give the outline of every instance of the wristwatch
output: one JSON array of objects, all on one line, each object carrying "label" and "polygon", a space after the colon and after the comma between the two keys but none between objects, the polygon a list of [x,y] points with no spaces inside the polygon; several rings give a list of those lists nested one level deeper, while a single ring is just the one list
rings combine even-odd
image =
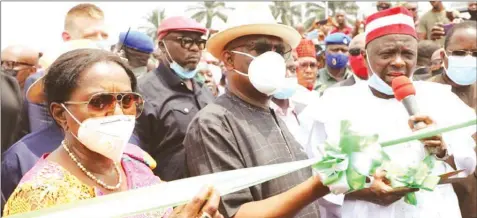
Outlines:
[{"label": "wristwatch", "polygon": [[438,157],[435,153],[434,156],[437,160],[443,161],[447,160],[450,156],[448,152],[448,149],[445,150],[445,154],[442,158]]}]

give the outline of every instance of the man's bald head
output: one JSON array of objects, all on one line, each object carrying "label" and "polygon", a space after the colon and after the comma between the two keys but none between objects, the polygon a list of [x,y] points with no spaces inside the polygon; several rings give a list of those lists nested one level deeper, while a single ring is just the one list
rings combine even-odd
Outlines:
[{"label": "man's bald head", "polygon": [[357,35],[351,40],[351,41],[349,45],[350,50],[351,49],[356,48],[361,48],[359,49],[364,50],[365,46],[365,33],[361,33]]},{"label": "man's bald head", "polygon": [[16,78],[22,90],[23,90],[25,81],[27,77],[36,72],[40,55],[39,51],[29,47],[21,45],[12,45],[2,50],[1,55],[1,67],[4,72],[8,72],[7,74]]},{"label": "man's bald head", "polygon": [[22,45],[11,45],[4,49],[1,53],[1,58],[2,62],[6,61],[23,63],[28,65],[37,66],[40,55],[39,51],[30,47]]},{"label": "man's bald head", "polygon": [[302,35],[306,32],[305,31],[304,25],[303,25],[299,23],[300,24],[296,24],[294,28],[298,31],[300,35]]}]

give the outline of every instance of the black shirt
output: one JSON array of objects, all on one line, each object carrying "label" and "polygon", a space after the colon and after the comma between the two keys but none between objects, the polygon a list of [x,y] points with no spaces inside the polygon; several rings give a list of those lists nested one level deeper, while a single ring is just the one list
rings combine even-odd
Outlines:
[{"label": "black shirt", "polygon": [[138,89],[146,101],[144,111],[138,119],[136,126],[136,133],[141,141],[140,146],[152,156],[157,163],[154,173],[162,179],[166,181],[181,179],[186,177],[185,155],[182,143],[186,133],[189,123],[198,111],[214,100],[214,97],[206,87],[201,87],[193,80],[193,87],[194,91],[189,90],[184,82],[167,66],[161,63],[155,71],[144,75],[138,80]]},{"label": "black shirt", "polygon": [[1,151],[2,153],[8,149],[11,145],[21,138],[21,131],[19,123],[21,119],[21,115],[23,102],[20,87],[17,81],[14,77],[7,75],[3,73],[0,73],[1,105]]},{"label": "black shirt", "polygon": [[[256,107],[244,101],[227,91],[224,95],[219,96],[216,101],[201,110],[191,123],[184,141],[184,146],[186,151],[187,165],[191,176],[196,176],[224,171],[309,159],[302,147],[293,137],[282,120],[276,117],[273,110]],[[226,217],[233,217],[241,206],[248,202],[263,200],[284,192],[304,182],[312,176],[311,168],[306,168],[255,186],[232,193],[221,197],[220,212]],[[301,210],[295,217],[319,218],[319,208],[316,201]]]}]

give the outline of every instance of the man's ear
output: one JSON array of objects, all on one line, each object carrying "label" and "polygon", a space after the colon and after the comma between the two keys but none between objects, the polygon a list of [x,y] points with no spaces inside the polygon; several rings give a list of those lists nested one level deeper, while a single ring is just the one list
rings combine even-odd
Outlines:
[{"label": "man's ear", "polygon": [[443,61],[447,59],[446,54],[445,56],[445,51],[443,50],[441,51],[440,52],[441,61],[442,59]]},{"label": "man's ear", "polygon": [[49,108],[52,116],[56,123],[62,127],[65,131],[69,129],[68,128],[66,116],[67,116],[66,113],[67,113],[65,109],[58,103],[51,103]]},{"label": "man's ear", "polygon": [[233,69],[234,67],[233,59],[232,56],[231,52],[227,51],[222,51],[221,58],[222,56],[222,60],[226,69],[229,70]]},{"label": "man's ear", "polygon": [[71,37],[69,33],[65,31],[63,32],[62,33],[62,38],[64,42],[71,40]]}]

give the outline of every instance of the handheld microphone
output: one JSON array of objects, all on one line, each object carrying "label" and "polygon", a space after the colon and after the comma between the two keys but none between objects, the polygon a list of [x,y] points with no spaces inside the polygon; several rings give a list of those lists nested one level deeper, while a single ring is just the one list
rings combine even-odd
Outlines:
[{"label": "handheld microphone", "polygon": [[[415,97],[416,91],[411,81],[408,77],[404,76],[400,76],[393,79],[392,84],[394,95],[397,100],[402,102],[408,113],[411,116],[415,115],[420,113]],[[419,129],[427,126],[424,122],[420,121],[422,122],[416,122],[414,123],[415,127]]]}]

